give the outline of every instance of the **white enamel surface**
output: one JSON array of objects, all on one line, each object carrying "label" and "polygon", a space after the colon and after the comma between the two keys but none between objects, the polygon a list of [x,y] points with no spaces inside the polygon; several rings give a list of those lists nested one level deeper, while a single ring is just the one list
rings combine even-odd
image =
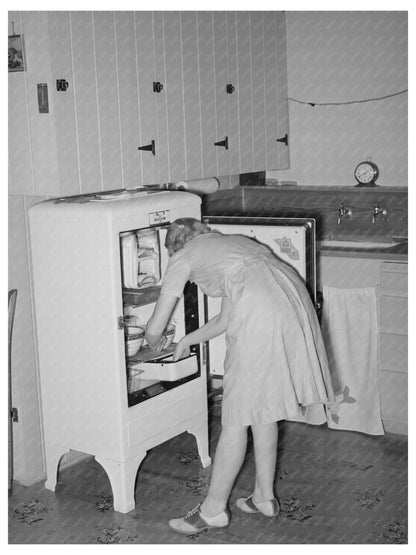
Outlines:
[{"label": "white enamel surface", "polygon": [[[127,407],[127,387],[124,332],[118,328],[118,318],[123,315],[123,307],[119,241],[119,232],[149,227],[149,214],[166,211],[172,220],[186,216],[200,217],[200,198],[190,193],[165,192],[134,197],[129,200],[111,200],[104,202],[64,203],[45,202],[34,207],[30,212],[35,298],[45,442],[119,462],[130,459],[149,447],[185,430],[189,419],[200,419],[202,425],[206,418],[206,389],[204,373],[196,380],[132,407]],[[177,315],[176,328],[179,336],[183,335],[184,328],[183,315]],[[145,424],[149,419],[156,422],[151,432]],[[137,436],[131,438],[128,431],[132,425]],[[161,262],[163,267],[168,260],[165,254]],[[143,308],[152,311],[152,304]]]},{"label": "white enamel surface", "polygon": [[324,240],[318,244],[322,247],[333,247],[350,248],[367,249],[380,248],[387,249],[399,244],[400,243],[394,242],[376,242],[368,241],[370,242],[360,241],[353,241],[331,240]]},{"label": "white enamel surface", "polygon": [[[246,235],[270,247],[273,252],[280,258],[295,268],[302,277],[306,279],[306,238],[305,229],[301,226],[277,226],[245,225],[215,224],[212,227],[224,234],[235,234]],[[225,357],[225,336],[221,335],[209,341],[210,347],[210,371],[211,375],[224,375],[224,370],[223,366]],[[208,298],[208,318],[211,318],[221,311],[221,298]],[[289,240],[292,247],[291,249],[282,249],[279,245],[282,239]]]}]

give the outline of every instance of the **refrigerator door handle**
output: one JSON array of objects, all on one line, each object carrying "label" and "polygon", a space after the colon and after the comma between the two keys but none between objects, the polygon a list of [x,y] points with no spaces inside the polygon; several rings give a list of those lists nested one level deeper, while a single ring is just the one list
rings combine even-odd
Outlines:
[{"label": "refrigerator door handle", "polygon": [[316,311],[318,318],[319,322],[321,323],[323,307],[323,292],[319,291],[317,291],[316,296],[316,300],[315,305]]},{"label": "refrigerator door handle", "polygon": [[207,362],[207,342],[205,342],[202,347],[202,362],[203,366],[205,366]]}]

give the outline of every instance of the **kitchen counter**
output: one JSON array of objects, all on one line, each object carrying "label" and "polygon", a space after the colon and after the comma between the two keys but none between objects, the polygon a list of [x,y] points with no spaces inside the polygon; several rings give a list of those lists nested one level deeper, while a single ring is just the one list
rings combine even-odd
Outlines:
[{"label": "kitchen counter", "polygon": [[317,241],[317,253],[322,256],[335,257],[357,258],[376,259],[390,261],[401,262],[406,263],[408,260],[408,243],[406,242],[400,243],[389,248],[375,248],[361,249],[350,247],[340,247],[320,246],[320,241]]}]

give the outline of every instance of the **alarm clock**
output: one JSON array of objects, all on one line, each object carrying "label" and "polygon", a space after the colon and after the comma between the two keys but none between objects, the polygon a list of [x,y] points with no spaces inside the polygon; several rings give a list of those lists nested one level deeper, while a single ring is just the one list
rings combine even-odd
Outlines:
[{"label": "alarm clock", "polygon": [[358,183],[359,184],[355,186],[378,186],[375,182],[379,175],[379,168],[370,158],[365,161],[360,162],[356,167],[354,171],[354,176]]}]

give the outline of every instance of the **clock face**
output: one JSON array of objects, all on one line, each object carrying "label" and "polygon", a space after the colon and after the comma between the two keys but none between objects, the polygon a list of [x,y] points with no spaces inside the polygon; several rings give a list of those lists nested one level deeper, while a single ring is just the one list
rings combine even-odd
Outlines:
[{"label": "clock face", "polygon": [[359,183],[368,184],[374,182],[378,176],[378,172],[375,165],[371,163],[367,162],[361,162],[356,168],[354,172],[355,177]]}]

